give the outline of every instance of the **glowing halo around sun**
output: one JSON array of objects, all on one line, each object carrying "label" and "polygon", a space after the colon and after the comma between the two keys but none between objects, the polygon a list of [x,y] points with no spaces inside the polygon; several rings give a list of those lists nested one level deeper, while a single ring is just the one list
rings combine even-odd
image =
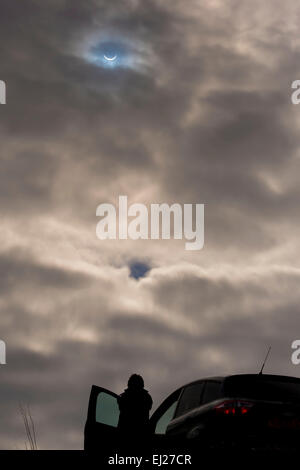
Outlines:
[{"label": "glowing halo around sun", "polygon": [[117,35],[113,35],[106,33],[100,35],[97,33],[92,34],[75,47],[77,55],[97,67],[105,69],[110,72],[115,70],[124,69],[131,69],[142,72],[143,71],[148,71],[150,62],[147,47],[131,39]]}]

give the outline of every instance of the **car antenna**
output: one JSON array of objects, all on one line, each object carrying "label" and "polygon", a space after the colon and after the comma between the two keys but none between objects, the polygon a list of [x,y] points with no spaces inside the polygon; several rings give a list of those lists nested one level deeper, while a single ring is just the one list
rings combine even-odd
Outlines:
[{"label": "car antenna", "polygon": [[271,346],[269,346],[268,350],[263,363],[260,371],[258,375],[262,375],[263,371],[264,368],[268,358],[269,354],[271,350]]}]

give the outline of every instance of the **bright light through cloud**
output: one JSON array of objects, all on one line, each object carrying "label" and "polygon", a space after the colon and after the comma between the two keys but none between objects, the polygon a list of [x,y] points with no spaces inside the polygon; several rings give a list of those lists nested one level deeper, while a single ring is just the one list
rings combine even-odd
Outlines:
[{"label": "bright light through cloud", "polygon": [[94,34],[77,46],[76,56],[78,54],[87,61],[98,67],[109,69],[118,69],[116,68],[132,69],[141,71],[149,68],[149,67],[153,61],[152,55],[147,46],[131,39],[112,35],[100,36]]},{"label": "bright light through cloud", "polygon": [[99,66],[112,68],[119,67],[129,67],[130,49],[125,47],[122,43],[115,41],[102,41],[91,47],[88,53],[88,57],[94,64]]},{"label": "bright light through cloud", "polygon": [[115,61],[117,59],[117,55],[116,55],[113,57],[109,57],[105,55],[104,54],[104,59],[108,61]]}]

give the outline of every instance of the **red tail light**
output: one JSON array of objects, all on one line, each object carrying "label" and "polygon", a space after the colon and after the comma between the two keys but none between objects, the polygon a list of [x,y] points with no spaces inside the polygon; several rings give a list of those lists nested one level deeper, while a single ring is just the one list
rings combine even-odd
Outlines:
[{"label": "red tail light", "polygon": [[219,404],[214,408],[216,412],[218,415],[239,416],[248,414],[248,413],[253,406],[254,405],[253,403],[248,401],[232,400],[225,400],[225,401]]}]

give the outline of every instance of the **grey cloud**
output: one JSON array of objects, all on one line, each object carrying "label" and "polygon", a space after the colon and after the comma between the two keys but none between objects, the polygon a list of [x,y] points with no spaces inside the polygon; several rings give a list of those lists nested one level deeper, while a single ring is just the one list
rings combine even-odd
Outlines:
[{"label": "grey cloud", "polygon": [[13,249],[0,255],[0,266],[1,288],[2,293],[7,293],[15,289],[17,290],[31,284],[37,288],[43,287],[59,289],[66,288],[79,288],[89,284],[89,276],[78,272],[73,273],[66,269],[44,265],[33,259],[33,257],[26,254],[21,250],[16,249]]},{"label": "grey cloud", "polygon": [[[27,401],[34,411],[41,448],[80,448],[90,384],[96,383],[117,392],[122,390],[130,373],[141,372],[157,404],[166,394],[183,383],[205,375],[257,370],[268,344],[274,347],[267,370],[279,373],[299,374],[290,361],[290,346],[298,327],[298,201],[298,110],[290,104],[290,82],[297,78],[299,53],[297,44],[299,27],[294,2],[217,2],[190,2],[189,7],[177,0],[114,1],[2,0],[0,24],[1,78],[7,82],[8,101],[1,109],[1,151],[0,200],[2,214],[0,267],[1,313],[1,335],[8,345],[8,364],[1,369],[1,448],[23,446],[24,436],[17,403]],[[101,202],[116,202],[118,194],[127,194],[134,202],[206,203],[206,239],[204,251],[190,255],[172,245],[115,244],[95,243],[96,207]],[[99,41],[107,34],[115,35],[147,63],[142,67],[114,70],[101,69],[88,61],[86,56],[89,40]],[[142,257],[153,269],[137,283],[124,268],[111,268]]]},{"label": "grey cloud", "polygon": [[16,152],[9,150],[3,154],[1,161],[1,166],[2,170],[0,180],[0,202],[3,213],[9,214],[14,211],[21,212],[39,211],[46,207],[47,209],[51,207],[53,186],[56,170],[51,154],[37,149],[22,150]]}]

